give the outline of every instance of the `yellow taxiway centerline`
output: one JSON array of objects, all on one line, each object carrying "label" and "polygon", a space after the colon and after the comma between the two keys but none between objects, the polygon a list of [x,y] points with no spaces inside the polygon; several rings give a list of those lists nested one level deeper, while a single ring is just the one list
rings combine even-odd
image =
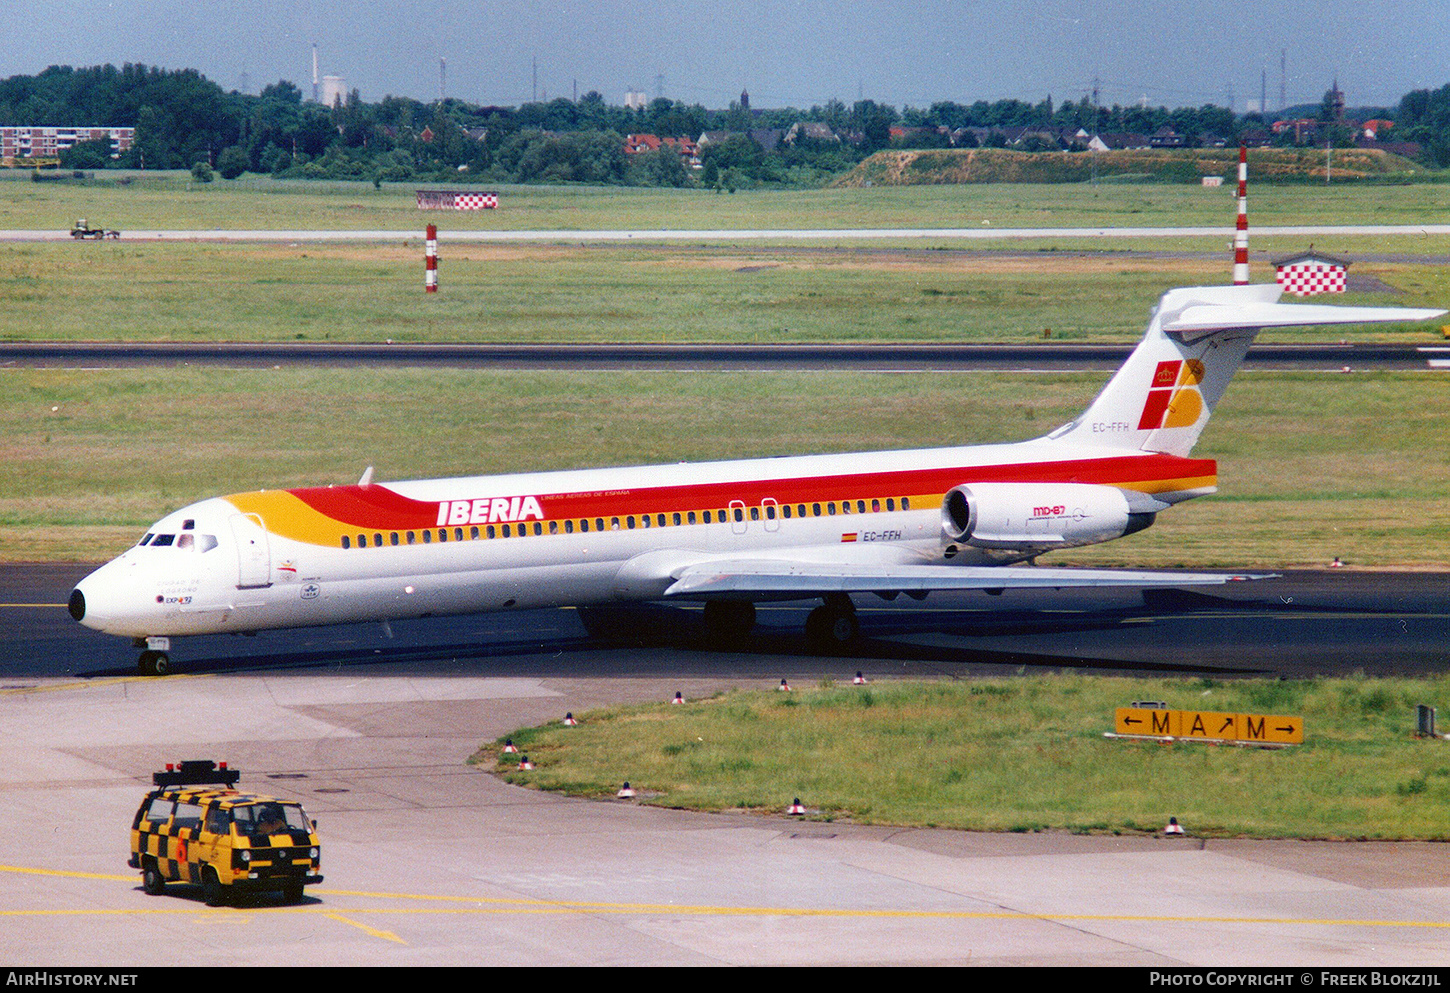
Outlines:
[{"label": "yellow taxiway centerline", "polygon": [[[446,904],[454,906],[325,906],[313,905],[247,908],[249,913],[295,913],[321,915],[358,928],[374,936],[403,943],[397,936],[350,919],[343,915],[434,915],[441,914],[532,915],[545,914],[624,915],[941,920],[945,921],[1004,920],[1091,923],[1198,923],[1295,926],[1450,929],[1450,920],[1415,920],[1276,917],[1244,917],[1209,915],[1093,914],[998,910],[978,911],[695,905],[566,901],[313,889],[311,895]],[[0,910],[0,918],[228,913],[229,908],[199,908],[187,903],[169,907],[56,910]],[[0,872],[132,882],[136,876],[39,869],[0,865]]]}]

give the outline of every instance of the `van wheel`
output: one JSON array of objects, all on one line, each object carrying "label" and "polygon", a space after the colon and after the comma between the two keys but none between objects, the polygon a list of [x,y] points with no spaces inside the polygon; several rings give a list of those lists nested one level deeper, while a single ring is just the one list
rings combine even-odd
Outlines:
[{"label": "van wheel", "polygon": [[145,866],[142,873],[142,882],[144,891],[151,896],[160,895],[164,893],[167,881],[154,862],[148,862]]},{"label": "van wheel", "polygon": [[211,907],[219,907],[226,905],[228,894],[226,888],[222,885],[214,869],[208,866],[203,873],[203,890],[206,904]]}]

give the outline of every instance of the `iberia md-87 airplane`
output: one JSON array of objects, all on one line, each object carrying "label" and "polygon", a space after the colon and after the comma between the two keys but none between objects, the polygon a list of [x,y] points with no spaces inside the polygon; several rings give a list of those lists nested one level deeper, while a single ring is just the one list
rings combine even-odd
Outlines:
[{"label": "iberia md-87 airplane", "polygon": [[1215,584],[1248,577],[1220,574],[1051,568],[1027,564],[1046,552],[1112,540],[1148,528],[1162,510],[1216,490],[1216,462],[1189,455],[1258,330],[1270,327],[1425,320],[1444,310],[1283,304],[1276,284],[1170,289],[1155,308],[1142,341],[1082,415],[1042,437],[1017,443],[377,483],[370,469],[356,485],[251,492],[201,501],[164,516],[129,550],[80,581],[69,599],[70,614],[87,627],[135,639],[143,673],[166,673],[172,637],[515,609],[648,602],[703,602],[707,629],[722,637],[738,636],[753,625],[757,601],[821,599],[805,625],[813,643],[845,645],[859,634],[852,594],[924,596],[934,590],[1123,586],[1148,588]]}]

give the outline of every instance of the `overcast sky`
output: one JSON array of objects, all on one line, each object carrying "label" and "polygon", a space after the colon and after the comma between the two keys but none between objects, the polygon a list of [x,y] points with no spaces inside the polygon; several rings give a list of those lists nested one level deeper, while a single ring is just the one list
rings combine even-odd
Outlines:
[{"label": "overcast sky", "polygon": [[256,93],[268,83],[289,79],[311,94],[313,43],[318,45],[320,74],[340,76],[369,103],[391,94],[430,101],[440,94],[440,59],[446,59],[446,94],[474,103],[512,105],[596,90],[618,105],[630,89],[721,109],[747,88],[753,107],[800,107],[865,97],[896,106],[926,107],[939,100],[1078,100],[1098,86],[1102,103],[1180,106],[1232,102],[1239,113],[1265,91],[1269,110],[1280,108],[1281,51],[1285,59],[1284,92],[1289,105],[1319,100],[1336,77],[1351,106],[1394,104],[1405,91],[1450,83],[1450,3],[1445,0],[1278,0],[1274,2],[1078,0],[917,0],[913,2],[751,2],[512,0],[212,0],[10,0],[0,21],[0,77],[38,72],[47,66],[140,63],[171,69],[194,68],[224,87]]}]

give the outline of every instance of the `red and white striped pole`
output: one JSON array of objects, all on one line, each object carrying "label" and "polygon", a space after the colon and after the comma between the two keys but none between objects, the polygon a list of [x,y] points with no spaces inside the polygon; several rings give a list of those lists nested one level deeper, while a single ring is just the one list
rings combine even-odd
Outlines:
[{"label": "red and white striped pole", "polygon": [[425,276],[425,292],[432,293],[437,292],[438,285],[437,264],[437,232],[436,225],[430,224],[426,227]]},{"label": "red and white striped pole", "polygon": [[1233,270],[1233,285],[1249,285],[1247,199],[1246,189],[1247,175],[1246,146],[1241,144],[1238,169],[1238,211],[1234,244],[1235,254]]}]

